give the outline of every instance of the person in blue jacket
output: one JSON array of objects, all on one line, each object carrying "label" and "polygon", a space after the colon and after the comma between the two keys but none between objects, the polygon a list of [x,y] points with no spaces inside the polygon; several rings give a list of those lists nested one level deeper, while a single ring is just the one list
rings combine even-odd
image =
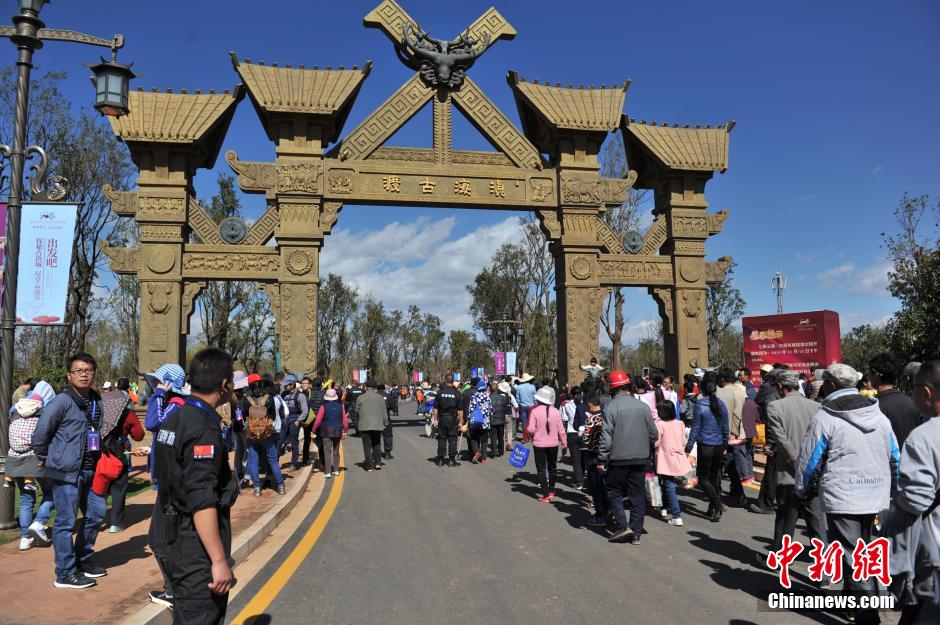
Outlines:
[{"label": "person in blue jacket", "polygon": [[710,500],[707,514],[711,522],[719,522],[722,515],[721,490],[720,483],[724,452],[728,444],[729,436],[729,419],[727,406],[717,397],[717,375],[709,371],[700,384],[701,394],[694,406],[691,430],[685,452],[691,453],[693,445],[697,445],[697,464],[696,471],[701,489]]}]

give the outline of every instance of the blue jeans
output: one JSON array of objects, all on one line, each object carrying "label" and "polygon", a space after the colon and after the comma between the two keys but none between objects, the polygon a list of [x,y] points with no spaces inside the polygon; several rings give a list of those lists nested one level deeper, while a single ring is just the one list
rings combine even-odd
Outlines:
[{"label": "blue jeans", "polygon": [[267,459],[269,465],[270,475],[278,485],[283,484],[284,480],[281,472],[277,450],[278,444],[277,439],[273,436],[263,440],[248,440],[248,457],[246,471],[254,486],[259,488],[261,485],[259,474],[259,460],[262,455]]},{"label": "blue jeans", "polygon": [[676,483],[677,477],[661,475],[659,477],[663,496],[664,508],[669,511],[673,518],[681,518],[681,510],[676,489]]},{"label": "blue jeans", "polygon": [[[92,492],[93,468],[80,471],[77,482],[67,482],[51,479],[53,499],[56,511],[52,532],[52,540],[55,553],[55,566],[57,578],[62,578],[76,570],[80,564],[88,561],[93,554],[93,549],[106,509],[106,500]],[[78,526],[74,543],[72,537],[73,530],[79,509],[82,513],[82,519]]]},{"label": "blue jeans", "polygon": [[287,437],[291,445],[291,463],[296,467],[299,463],[300,451],[299,434],[302,428],[302,425],[297,425],[297,421],[291,420],[289,423],[289,427],[282,428],[288,432]]},{"label": "blue jeans", "polygon": [[25,478],[14,478],[20,493],[19,523],[22,538],[28,537],[28,528],[31,523],[38,522],[45,526],[48,522],[54,507],[52,496],[52,487],[50,481],[44,478],[39,478],[35,481],[42,490],[41,501],[35,515],[33,510],[36,498],[36,490],[24,490]]},{"label": "blue jeans", "polygon": [[523,436],[525,436],[525,434],[528,418],[529,413],[533,406],[519,406],[519,420],[521,423],[521,425]]},{"label": "blue jeans", "polygon": [[[616,465],[608,467],[606,473],[606,490],[611,509],[620,529],[629,529],[638,534],[643,532],[646,503],[645,484],[646,464],[639,465]],[[628,524],[624,508],[625,502],[630,511],[630,519]]]}]

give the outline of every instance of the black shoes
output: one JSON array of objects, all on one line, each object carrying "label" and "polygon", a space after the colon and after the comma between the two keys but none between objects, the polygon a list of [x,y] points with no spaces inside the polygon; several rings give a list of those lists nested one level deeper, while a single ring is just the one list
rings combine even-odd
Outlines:
[{"label": "black shoes", "polygon": [[454,458],[450,458],[448,461],[447,466],[450,467],[455,467],[460,466],[461,463],[459,462]]},{"label": "black shoes", "polygon": [[442,467],[446,464],[443,457],[437,457],[435,460],[435,464],[440,467]]},{"label": "black shoes", "polygon": [[57,588],[69,588],[82,589],[94,586],[96,585],[96,581],[86,576],[80,570],[76,570],[65,576],[56,579],[53,585]]},{"label": "black shoes", "polygon": [[641,540],[641,534],[639,533],[634,533],[629,542],[634,545],[639,545]]},{"label": "black shoes", "polygon": [[393,459],[391,452],[383,452],[382,457],[389,460]]},{"label": "black shoes", "polygon": [[79,570],[85,577],[92,578],[99,578],[107,575],[107,571],[103,567],[97,566],[90,562],[86,562],[79,565]]},{"label": "black shoes", "polygon": [[634,538],[634,532],[628,528],[616,532],[608,538],[609,542],[613,542],[615,543],[632,541]]},{"label": "black shoes", "polygon": [[168,607],[171,609],[174,607],[173,598],[169,596],[163,591],[149,591],[149,597],[151,602]]},{"label": "black shoes", "polygon": [[281,483],[282,484],[278,484],[277,489],[278,494],[281,495],[285,495],[286,491],[285,484]]},{"label": "black shoes", "polygon": [[709,517],[709,520],[714,523],[720,522],[722,515],[722,509],[714,510]]}]

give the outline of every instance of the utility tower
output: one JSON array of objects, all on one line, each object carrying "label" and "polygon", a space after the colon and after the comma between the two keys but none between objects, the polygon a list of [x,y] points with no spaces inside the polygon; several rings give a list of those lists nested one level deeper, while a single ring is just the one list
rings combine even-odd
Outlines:
[{"label": "utility tower", "polygon": [[783,292],[786,290],[788,283],[787,279],[782,276],[781,272],[777,272],[775,277],[771,281],[772,290],[776,291],[777,307],[777,314],[784,314],[783,299]]}]

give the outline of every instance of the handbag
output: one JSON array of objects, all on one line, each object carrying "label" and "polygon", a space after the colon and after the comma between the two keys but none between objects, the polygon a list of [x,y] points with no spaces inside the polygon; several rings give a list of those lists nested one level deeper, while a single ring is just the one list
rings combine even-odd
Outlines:
[{"label": "handbag", "polygon": [[752,439],[752,444],[756,446],[762,446],[766,444],[766,425],[762,423],[757,423],[756,425],[757,435]]},{"label": "handbag", "polygon": [[518,469],[524,468],[530,455],[530,449],[519,443],[515,443],[509,459],[509,464]]},{"label": "handbag", "polygon": [[663,503],[662,498],[662,492],[658,477],[655,475],[646,474],[645,478],[646,492],[650,500],[650,504],[654,507],[662,507]]}]

